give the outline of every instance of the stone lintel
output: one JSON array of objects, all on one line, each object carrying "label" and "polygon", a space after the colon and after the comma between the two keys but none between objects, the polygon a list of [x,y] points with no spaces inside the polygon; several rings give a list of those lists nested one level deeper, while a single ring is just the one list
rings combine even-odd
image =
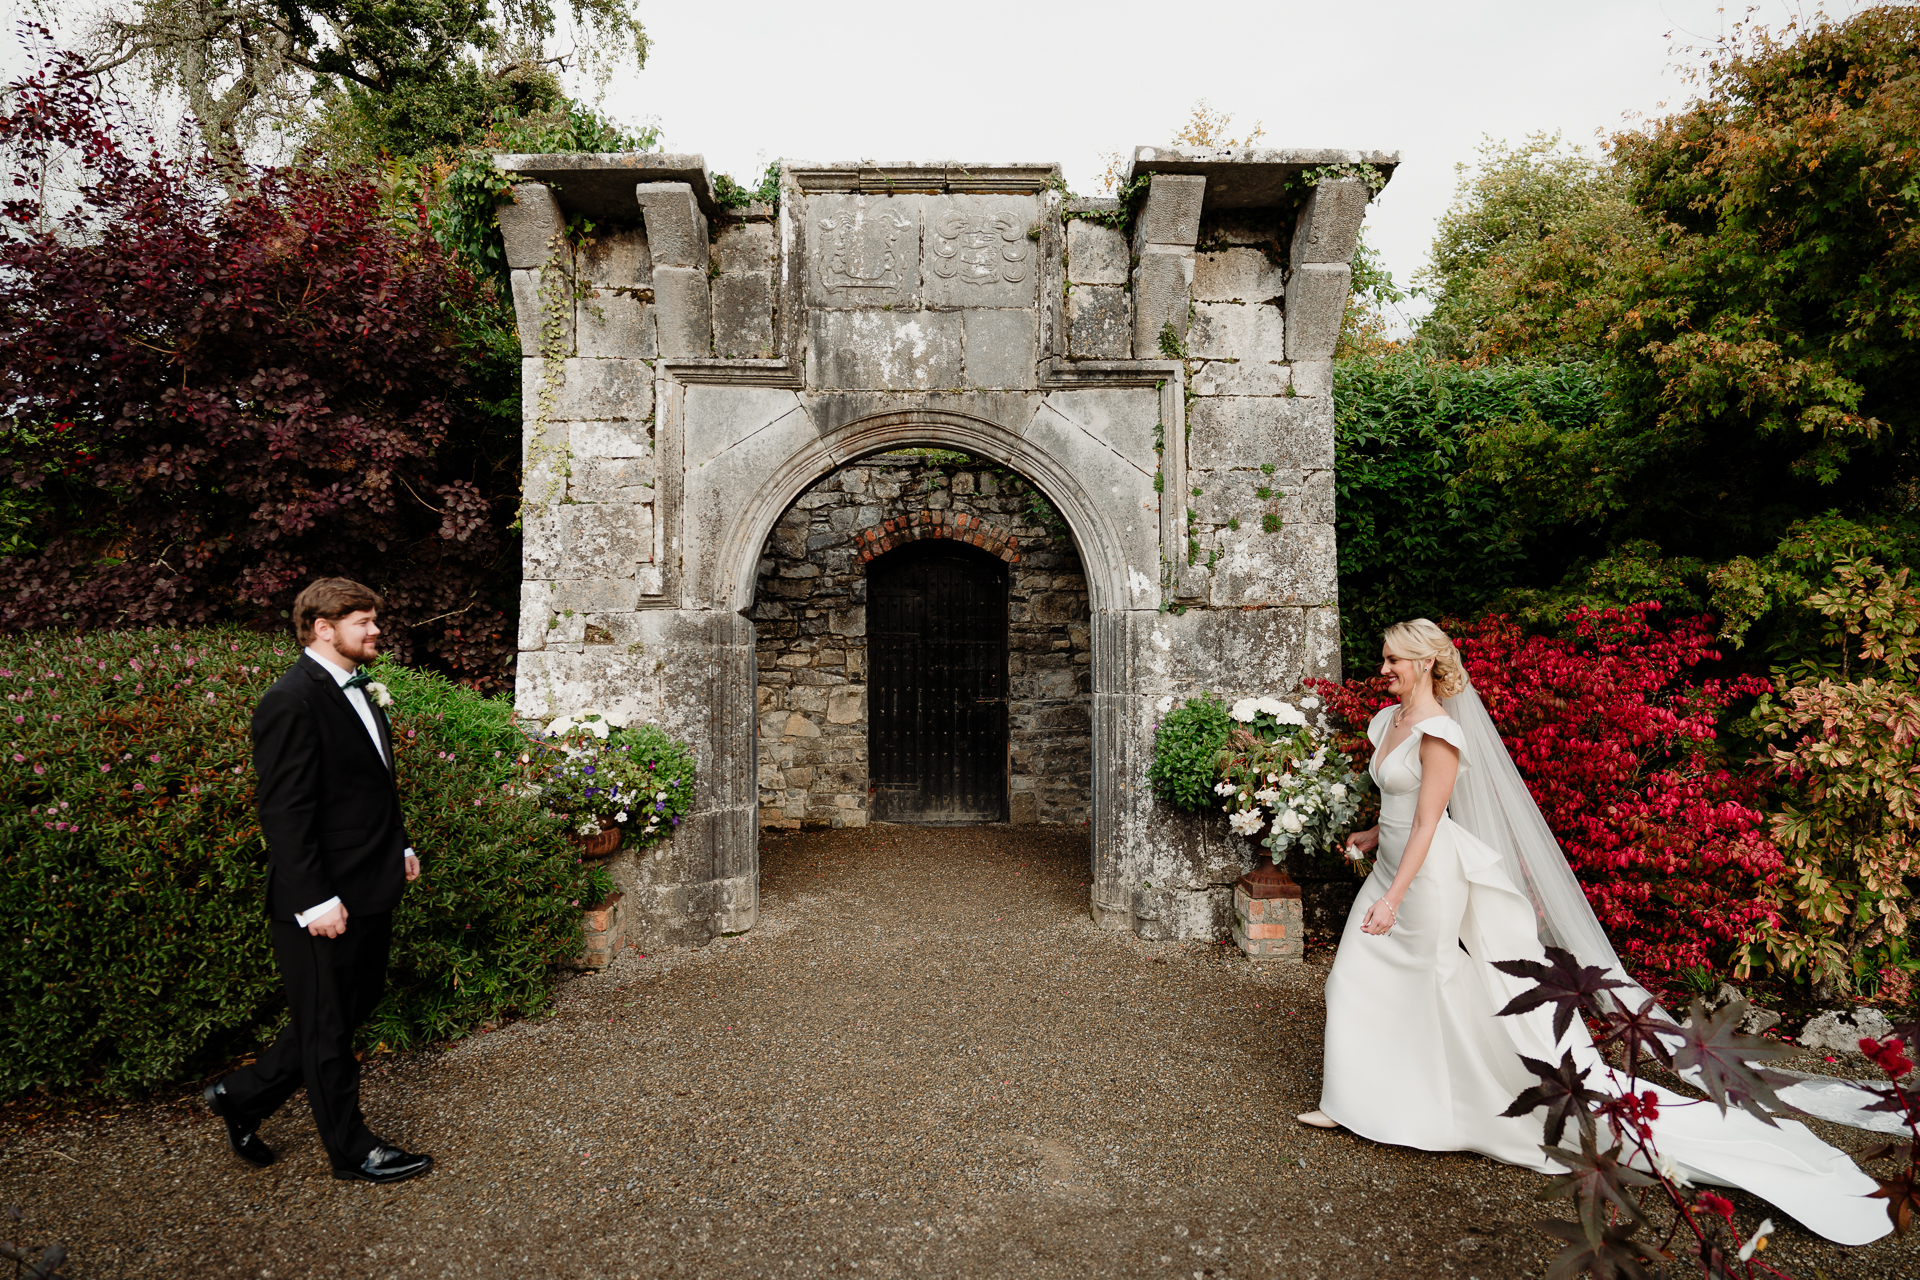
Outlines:
[{"label": "stone lintel", "polygon": [[1058,163],[994,163],[964,164],[956,162],[812,162],[781,160],[781,171],[805,194],[837,192],[885,195],[924,193],[1028,193],[1042,191],[1063,181]]}]

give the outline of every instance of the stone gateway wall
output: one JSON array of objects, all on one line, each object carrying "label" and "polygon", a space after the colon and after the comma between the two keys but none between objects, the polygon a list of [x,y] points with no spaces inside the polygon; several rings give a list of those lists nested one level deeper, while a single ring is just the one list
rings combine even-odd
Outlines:
[{"label": "stone gateway wall", "polygon": [[[1222,937],[1248,850],[1219,823],[1172,813],[1145,785],[1160,708],[1196,692],[1293,696],[1304,676],[1338,674],[1331,367],[1365,208],[1399,157],[1373,151],[1136,149],[1128,171],[1133,202],[1068,200],[1056,165],[782,163],[778,204],[723,209],[699,155],[500,155],[495,162],[520,178],[501,218],[524,354],[524,568],[516,707],[530,719],[590,708],[655,723],[692,744],[700,767],[695,807],[667,848],[617,866],[627,937],[651,945],[700,942],[756,922],[761,824],[858,822],[862,817],[860,559],[933,528],[1010,559],[1016,610],[1008,634],[1030,716],[1016,723],[1015,816],[1092,824],[1091,914],[1103,925],[1154,937]],[[906,448],[955,450],[981,462],[953,470],[943,495],[878,497],[899,467],[876,456]],[[1044,494],[1070,536],[1044,535],[983,485],[1004,472]]]},{"label": "stone gateway wall", "polygon": [[808,490],[780,520],[766,546],[751,616],[757,632],[760,824],[764,828],[863,826],[868,819],[866,615],[866,568],[875,556],[921,537],[953,538],[992,552],[1009,563],[1009,816],[1013,823],[1086,823],[1091,813],[1091,649],[1088,596],[1079,556],[1061,519],[1029,483],[1001,468],[967,462],[882,457],[842,469]]}]

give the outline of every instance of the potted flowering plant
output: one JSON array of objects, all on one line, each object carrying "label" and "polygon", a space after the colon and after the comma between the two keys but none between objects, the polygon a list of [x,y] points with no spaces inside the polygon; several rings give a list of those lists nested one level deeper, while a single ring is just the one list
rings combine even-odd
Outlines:
[{"label": "potted flowering plant", "polygon": [[1242,698],[1228,712],[1235,725],[1213,762],[1218,779],[1213,789],[1235,833],[1251,838],[1266,832],[1259,844],[1268,850],[1255,874],[1264,869],[1266,856],[1279,865],[1290,851],[1316,852],[1330,847],[1351,824],[1368,785],[1364,776],[1352,770],[1309,721],[1305,712],[1320,707],[1319,699],[1309,694],[1295,706],[1273,697]]},{"label": "potted flowering plant", "polygon": [[671,835],[691,806],[695,765],[690,750],[652,725],[623,727],[601,712],[589,711],[549,721],[537,748],[522,755],[522,761],[534,770],[533,782],[551,810],[568,821],[585,857],[606,857],[614,852],[626,837],[642,848]]}]

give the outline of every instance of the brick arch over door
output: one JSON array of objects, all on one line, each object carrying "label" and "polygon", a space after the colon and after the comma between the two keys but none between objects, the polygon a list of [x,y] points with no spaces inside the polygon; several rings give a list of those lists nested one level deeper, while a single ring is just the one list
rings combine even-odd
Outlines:
[{"label": "brick arch over door", "polygon": [[964,512],[958,513],[947,510],[923,510],[910,515],[885,520],[877,527],[860,531],[853,536],[853,548],[859,562],[867,563],[893,549],[926,539],[943,539],[963,543],[993,554],[1010,566],[1020,563],[1019,541],[1011,532]]}]

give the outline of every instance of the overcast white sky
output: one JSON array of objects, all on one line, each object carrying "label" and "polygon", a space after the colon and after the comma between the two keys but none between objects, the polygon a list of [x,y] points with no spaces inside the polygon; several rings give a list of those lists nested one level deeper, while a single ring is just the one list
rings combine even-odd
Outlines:
[{"label": "overcast white sky", "polygon": [[[1403,163],[1368,219],[1369,237],[1403,286],[1424,261],[1436,220],[1452,200],[1458,163],[1473,161],[1483,137],[1517,142],[1532,132],[1556,130],[1586,146],[1632,113],[1652,114],[1687,97],[1675,62],[1692,60],[1684,46],[1709,44],[1745,7],[1698,0],[1219,0],[1187,5],[1121,0],[974,0],[970,3],[904,4],[889,0],[732,0],[724,5],[642,2],[641,16],[656,44],[646,69],[610,85],[604,105],[622,118],[659,117],[669,150],[702,152],[711,168],[750,183],[769,159],[1059,161],[1074,191],[1095,193],[1106,153],[1168,141],[1199,97],[1234,115],[1236,125],[1265,124],[1263,145],[1398,149]],[[1758,0],[1756,17],[1775,28],[1815,6]],[[1866,5],[1829,0],[1825,12],[1838,17]]]},{"label": "overcast white sky", "polygon": [[[1402,286],[1424,262],[1435,224],[1457,187],[1456,165],[1473,161],[1484,137],[1513,142],[1546,130],[1588,147],[1629,118],[1683,102],[1689,91],[1675,64],[1693,61],[1745,7],[1694,0],[1215,0],[1186,6],[1140,0],[996,0],[927,4],[885,0],[729,0],[725,3],[638,0],[655,49],[645,70],[615,77],[602,105],[627,122],[658,118],[670,150],[702,153],[712,169],[750,184],[770,159],[851,160],[1059,161],[1073,190],[1096,194],[1106,153],[1168,142],[1200,97],[1234,116],[1237,131],[1262,122],[1265,146],[1398,150],[1403,163],[1368,219],[1368,235]],[[1756,18],[1774,28],[1821,6],[1789,0],[1755,0]],[[69,30],[99,4],[52,4]],[[0,0],[0,15],[18,19],[37,0]],[[1867,6],[1858,0],[1826,0],[1825,11],[1839,17]],[[7,47],[0,68],[14,72],[21,56]]]}]

